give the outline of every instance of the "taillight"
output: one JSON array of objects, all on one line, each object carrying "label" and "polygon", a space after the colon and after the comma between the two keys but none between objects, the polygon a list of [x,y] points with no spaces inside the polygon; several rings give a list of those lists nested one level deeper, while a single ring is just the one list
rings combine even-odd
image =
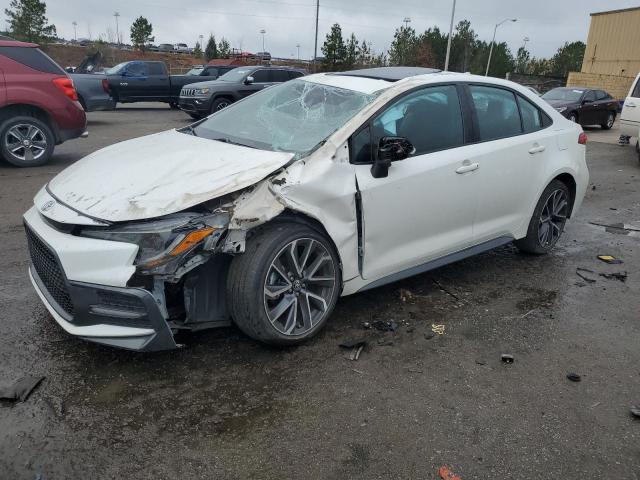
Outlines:
[{"label": "taillight", "polygon": [[579,135],[578,139],[578,143],[582,145],[586,145],[588,140],[587,134],[583,132]]},{"label": "taillight", "polygon": [[102,86],[104,91],[108,94],[110,93],[108,80],[106,79],[102,79]]},{"label": "taillight", "polygon": [[77,101],[78,99],[77,93],[72,80],[67,77],[59,77],[52,80],[53,84],[62,91],[62,93],[73,101]]}]

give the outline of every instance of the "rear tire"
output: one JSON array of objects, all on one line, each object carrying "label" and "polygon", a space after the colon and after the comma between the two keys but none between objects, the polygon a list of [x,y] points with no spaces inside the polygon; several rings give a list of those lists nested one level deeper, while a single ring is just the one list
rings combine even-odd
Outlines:
[{"label": "rear tire", "polygon": [[45,122],[33,116],[21,115],[9,119],[0,124],[0,153],[5,160],[17,167],[33,167],[42,165],[48,162],[53,153],[55,145],[55,138],[51,129]]},{"label": "rear tire", "polygon": [[563,232],[569,212],[571,198],[569,189],[566,184],[558,180],[553,180],[544,190],[537,204],[529,224],[526,237],[515,241],[515,245],[523,252],[540,255],[549,253],[555,246]]},{"label": "rear tire", "polygon": [[251,338],[272,345],[294,345],[313,337],[325,324],[336,304],[341,288],[341,273],[338,255],[332,244],[323,234],[308,226],[296,223],[276,223],[261,228],[247,240],[245,253],[235,256],[231,263],[227,284],[227,301],[232,317],[239,328]]},{"label": "rear tire", "polygon": [[616,116],[614,112],[609,112],[605,123],[601,124],[601,128],[605,130],[610,130],[615,122],[615,118]]}]

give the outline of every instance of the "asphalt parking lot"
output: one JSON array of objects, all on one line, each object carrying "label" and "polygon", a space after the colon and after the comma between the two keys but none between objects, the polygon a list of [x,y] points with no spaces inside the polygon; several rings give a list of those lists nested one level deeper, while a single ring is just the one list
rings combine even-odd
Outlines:
[{"label": "asphalt parking lot", "polygon": [[[546,257],[524,256],[509,246],[391,285],[342,299],[324,332],[306,345],[287,349],[268,348],[245,337],[235,327],[184,337],[185,348],[170,352],[139,354],[89,344],[64,334],[40,303],[27,278],[28,258],[21,220],[36,191],[56,173],[91,152],[115,142],[189,123],[186,114],[151,104],[89,114],[89,139],[71,141],[58,148],[51,165],[19,170],[0,163],[0,230],[2,239],[0,297],[0,384],[30,374],[47,376],[25,403],[0,402],[0,479],[120,478],[311,479],[435,479],[438,467],[447,465],[464,479],[640,479],[640,420],[630,416],[629,407],[640,403],[640,166],[634,148],[591,142],[587,151],[592,184],[579,214],[569,223],[558,248]],[[369,342],[357,361],[350,361],[340,342],[361,337]],[[395,320],[400,328],[385,333],[363,328],[364,321]],[[595,258],[604,253],[623,259],[622,265],[608,265]],[[503,352],[515,356],[513,365],[500,362]],[[579,384],[566,379],[569,371],[583,376]],[[443,335],[431,335],[433,325],[445,325]],[[627,272],[626,281],[601,275]]]}]

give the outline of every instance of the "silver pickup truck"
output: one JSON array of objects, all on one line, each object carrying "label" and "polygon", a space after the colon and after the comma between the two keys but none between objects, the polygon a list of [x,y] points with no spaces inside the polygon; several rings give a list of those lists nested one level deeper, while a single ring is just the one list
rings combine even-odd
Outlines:
[{"label": "silver pickup truck", "polygon": [[72,73],[70,76],[74,83],[78,96],[79,101],[86,112],[101,110],[111,110],[115,109],[116,103],[109,93],[109,87],[105,73]]}]

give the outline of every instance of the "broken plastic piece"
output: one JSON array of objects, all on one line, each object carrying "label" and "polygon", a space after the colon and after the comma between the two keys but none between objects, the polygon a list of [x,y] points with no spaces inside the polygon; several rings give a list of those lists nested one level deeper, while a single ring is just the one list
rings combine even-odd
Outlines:
[{"label": "broken plastic piece", "polygon": [[567,377],[570,381],[575,382],[579,382],[581,381],[581,377],[579,374],[572,372],[571,372],[567,374]]},{"label": "broken plastic piece", "polygon": [[28,398],[31,393],[45,377],[43,376],[36,377],[32,376],[28,376],[21,379],[9,386],[0,386],[0,399],[9,400],[19,400],[23,402]]},{"label": "broken plastic piece", "polygon": [[348,339],[339,344],[340,347],[349,349],[350,348],[358,347],[367,345],[367,341],[364,339]]},{"label": "broken plastic piece", "polygon": [[445,325],[443,324],[432,324],[431,327],[432,331],[437,334],[439,335],[443,335],[445,332]]},{"label": "broken plastic piece", "polygon": [[617,272],[606,274],[608,273],[600,273],[599,275],[607,279],[612,280],[618,280],[624,283],[626,280],[628,275],[626,271],[622,272]]},{"label": "broken plastic piece", "polygon": [[639,418],[640,418],[640,405],[636,405],[631,407],[630,412],[634,417]]},{"label": "broken plastic piece", "polygon": [[502,362],[507,363],[514,363],[514,356],[510,354],[502,354],[501,357]]},{"label": "broken plastic piece", "polygon": [[614,257],[610,255],[598,255],[598,259],[606,263],[611,264],[621,264],[624,262],[623,261]]},{"label": "broken plastic piece", "polygon": [[435,333],[433,331],[429,331],[425,333],[424,336],[425,339],[430,340],[435,337]]},{"label": "broken plastic piece", "polygon": [[395,321],[391,320],[387,321],[381,320],[377,320],[373,322],[372,321],[371,326],[374,328],[380,331],[389,331],[394,332],[398,329],[398,325]]},{"label": "broken plastic piece", "polygon": [[463,479],[459,476],[453,473],[448,467],[444,466],[443,466],[439,468],[438,473],[442,480],[461,480]]}]

